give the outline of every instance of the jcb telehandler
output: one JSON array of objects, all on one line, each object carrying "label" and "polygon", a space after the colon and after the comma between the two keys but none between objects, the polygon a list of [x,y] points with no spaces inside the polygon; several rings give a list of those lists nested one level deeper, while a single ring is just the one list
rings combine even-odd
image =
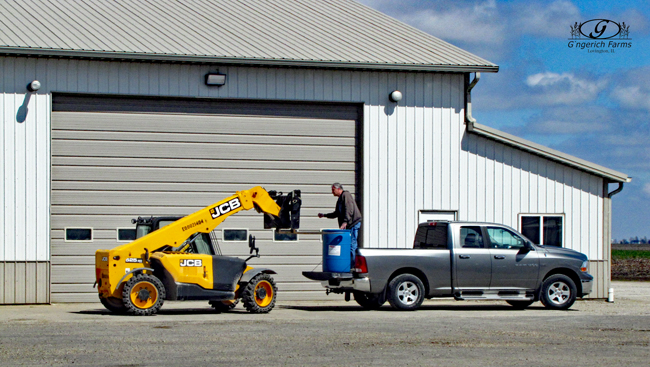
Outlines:
[{"label": "jcb telehandler", "polygon": [[255,238],[249,237],[250,254],[256,253],[244,260],[215,253],[214,248],[208,244],[210,239],[208,234],[229,216],[243,210],[255,209],[264,213],[264,228],[297,230],[299,225],[301,201],[299,189],[284,195],[258,186],[249,190],[239,191],[234,195],[178,220],[173,217],[163,219],[170,223],[163,227],[159,221],[147,223],[141,219],[136,231],[145,231],[139,235],[147,234],[133,241],[110,250],[97,250],[96,255],[96,280],[100,300],[105,307],[114,312],[138,315],[153,315],[162,307],[164,300],[207,300],[217,310],[227,310],[241,299],[246,309],[254,313],[267,313],[275,306],[277,288],[271,275],[276,273],[269,269],[255,269],[247,265],[247,261],[254,257],[259,257],[259,250],[255,246]]}]

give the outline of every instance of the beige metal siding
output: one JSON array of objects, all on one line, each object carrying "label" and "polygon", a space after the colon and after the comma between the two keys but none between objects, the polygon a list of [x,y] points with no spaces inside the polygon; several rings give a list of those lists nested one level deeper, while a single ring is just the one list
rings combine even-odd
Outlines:
[{"label": "beige metal siding", "polygon": [[[334,201],[328,186],[334,181],[341,181],[354,193],[356,188],[358,106],[350,105],[257,105],[253,103],[178,100],[118,99],[55,95],[52,119],[52,231],[52,298],[54,302],[93,301],[98,297],[92,287],[94,280],[94,251],[101,248],[109,249],[117,246],[116,228],[133,226],[129,220],[138,216],[186,215],[231,195],[236,191],[259,185],[271,190],[302,189],[303,203],[301,229],[313,230],[335,225],[334,221],[318,220],[316,213],[332,210]],[[229,218],[215,231],[219,239],[223,228],[245,228],[256,237],[262,257],[251,262],[255,266],[271,268],[277,272],[280,294],[290,290],[319,291],[320,285],[309,281],[300,273],[319,267],[321,244],[317,236],[301,235],[298,243],[273,243],[271,230],[263,230],[263,216],[251,210]],[[93,228],[93,242],[65,242],[65,227]],[[249,253],[246,243],[221,243],[223,254],[245,256]]]},{"label": "beige metal siding", "polygon": [[50,262],[42,261],[0,261],[0,304],[29,304],[50,303],[49,285],[50,281]]}]

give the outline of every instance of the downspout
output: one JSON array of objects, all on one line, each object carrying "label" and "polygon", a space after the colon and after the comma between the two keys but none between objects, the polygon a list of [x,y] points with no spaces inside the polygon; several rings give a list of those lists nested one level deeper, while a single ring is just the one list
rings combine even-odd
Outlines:
[{"label": "downspout", "polygon": [[476,119],[472,117],[472,110],[471,105],[472,107],[471,96],[471,91],[480,79],[480,72],[476,72],[475,77],[469,85],[468,85],[466,93],[466,116],[465,120],[468,127],[468,131],[472,131],[474,126],[473,125],[476,121]]},{"label": "downspout", "polygon": [[619,187],[615,190],[607,194],[607,197],[611,199],[611,197],[617,194],[623,190],[624,183],[623,182],[619,182]]},{"label": "downspout", "polygon": [[[611,286],[611,236],[611,198],[623,190],[624,182],[619,182],[618,188],[607,194],[608,200],[605,200],[604,211],[604,230],[603,253],[603,258],[605,261],[605,267],[606,276],[604,280],[605,284],[603,284],[601,298],[607,297],[608,302],[613,302],[613,298],[614,290]],[[600,290],[596,289],[597,298]]]}]

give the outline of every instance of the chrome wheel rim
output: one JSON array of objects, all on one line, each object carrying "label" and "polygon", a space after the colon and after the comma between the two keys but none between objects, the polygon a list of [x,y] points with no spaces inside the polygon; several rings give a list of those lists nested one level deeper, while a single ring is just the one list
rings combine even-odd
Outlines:
[{"label": "chrome wheel rim", "polygon": [[571,294],[571,290],[569,286],[565,283],[560,281],[557,281],[552,283],[548,289],[548,298],[553,304],[558,305],[562,305],[566,303],[570,298]]},{"label": "chrome wheel rim", "polygon": [[411,282],[404,282],[399,285],[397,290],[397,294],[400,302],[406,305],[411,305],[416,303],[419,296],[419,290],[415,283]]}]

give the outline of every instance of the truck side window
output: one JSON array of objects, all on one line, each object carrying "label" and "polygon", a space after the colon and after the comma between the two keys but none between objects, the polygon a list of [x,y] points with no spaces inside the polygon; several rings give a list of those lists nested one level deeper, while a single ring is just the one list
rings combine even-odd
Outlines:
[{"label": "truck side window", "polygon": [[487,230],[490,240],[491,248],[510,249],[520,249],[524,247],[525,243],[523,239],[519,236],[504,228],[492,227],[488,227]]},{"label": "truck side window", "polygon": [[467,226],[465,227],[461,227],[460,233],[461,237],[460,240],[460,244],[462,248],[484,248],[484,242],[481,233],[481,228],[477,226]]},{"label": "truck side window", "polygon": [[413,248],[416,249],[448,249],[448,236],[448,227],[447,223],[437,223],[434,225],[420,225],[417,230]]}]

